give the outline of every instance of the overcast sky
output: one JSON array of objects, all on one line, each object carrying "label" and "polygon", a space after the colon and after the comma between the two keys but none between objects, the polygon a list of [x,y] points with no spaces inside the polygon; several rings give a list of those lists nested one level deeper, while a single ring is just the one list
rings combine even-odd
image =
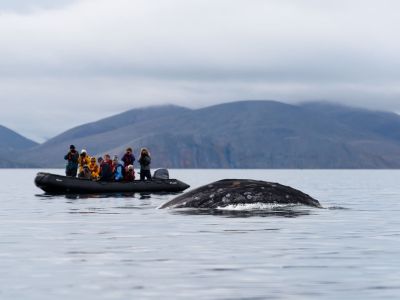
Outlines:
[{"label": "overcast sky", "polygon": [[289,103],[296,103],[307,100],[332,101],[369,108],[400,112],[400,40],[398,31],[400,27],[400,1],[390,0],[143,0],[0,0],[0,112],[0,123],[40,142],[71,127],[135,107],[169,103],[192,107],[200,107],[217,103],[246,99],[272,99]]}]

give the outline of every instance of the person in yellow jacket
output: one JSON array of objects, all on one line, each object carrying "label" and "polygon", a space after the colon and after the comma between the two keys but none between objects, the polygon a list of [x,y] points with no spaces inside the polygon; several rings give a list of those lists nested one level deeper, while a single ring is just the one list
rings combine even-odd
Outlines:
[{"label": "person in yellow jacket", "polygon": [[96,158],[95,157],[91,157],[89,167],[90,172],[91,170],[91,175],[92,179],[97,179],[99,176],[99,171],[100,171],[99,167],[96,162]]},{"label": "person in yellow jacket", "polygon": [[83,169],[84,165],[89,165],[90,163],[90,157],[88,155],[86,150],[84,149],[82,149],[80,155],[78,159],[79,167],[79,173],[83,172]]}]

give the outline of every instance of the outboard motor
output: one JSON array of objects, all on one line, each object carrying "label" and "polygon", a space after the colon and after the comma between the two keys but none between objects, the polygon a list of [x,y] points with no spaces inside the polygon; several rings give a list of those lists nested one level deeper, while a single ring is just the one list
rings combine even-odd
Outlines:
[{"label": "outboard motor", "polygon": [[154,171],[153,179],[169,179],[169,173],[167,169],[158,169]]}]

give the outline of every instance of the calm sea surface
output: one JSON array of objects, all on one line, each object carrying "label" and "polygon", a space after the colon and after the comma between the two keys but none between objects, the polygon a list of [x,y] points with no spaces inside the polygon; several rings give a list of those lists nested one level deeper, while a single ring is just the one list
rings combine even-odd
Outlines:
[{"label": "calm sea surface", "polygon": [[[171,195],[146,195],[87,197],[46,196],[32,183],[37,170],[1,170],[0,249],[0,299],[237,299],[400,299],[400,171],[256,170],[170,170],[170,175],[196,187],[222,178],[248,178],[279,182],[301,190],[319,200],[326,209],[301,207],[283,208],[265,208],[261,211],[241,210],[223,211],[212,214],[197,214],[186,211],[161,210],[156,207],[175,196]],[[62,175],[63,170],[52,170]]]}]

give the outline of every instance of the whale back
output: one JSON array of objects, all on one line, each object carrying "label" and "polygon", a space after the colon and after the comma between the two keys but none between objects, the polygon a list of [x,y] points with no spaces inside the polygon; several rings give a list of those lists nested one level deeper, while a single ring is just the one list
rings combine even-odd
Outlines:
[{"label": "whale back", "polygon": [[262,203],[275,204],[298,204],[321,208],[319,201],[304,193],[291,187],[282,185],[278,183],[245,179],[225,179],[205,185],[183,194],[163,204],[160,208],[213,208],[224,207],[232,205]]}]

